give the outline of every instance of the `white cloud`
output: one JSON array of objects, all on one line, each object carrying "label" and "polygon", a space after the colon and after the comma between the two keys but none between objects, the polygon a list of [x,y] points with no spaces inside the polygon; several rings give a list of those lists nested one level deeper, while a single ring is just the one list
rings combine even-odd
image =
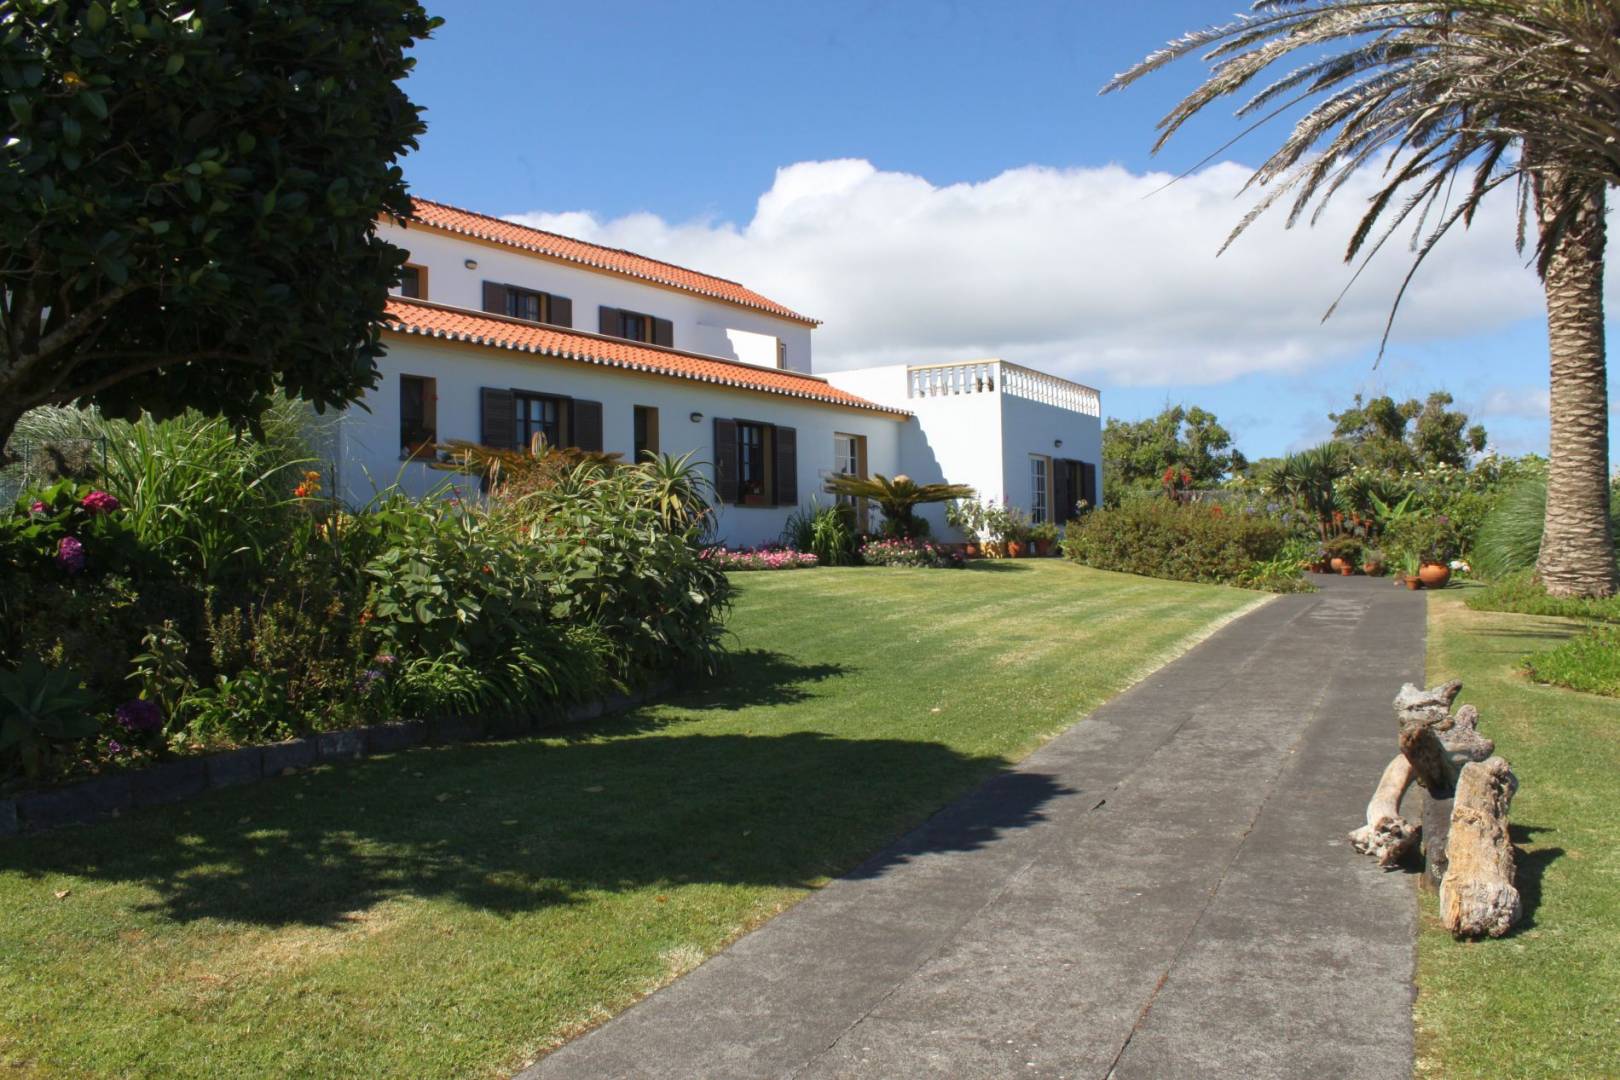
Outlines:
[{"label": "white cloud", "polygon": [[1544,386],[1495,386],[1486,391],[1469,411],[1477,418],[1504,418],[1546,422],[1550,406],[1550,391]]},{"label": "white cloud", "polygon": [[[1235,197],[1248,169],[1227,162],[1166,187],[1167,174],[1135,174],[1118,166],[1072,169],[1023,166],[981,182],[936,186],[917,176],[879,170],[864,159],[797,163],[781,169],[746,225],[722,221],[669,222],[649,213],[603,221],[586,212],[520,215],[515,220],[660,257],[743,281],[764,294],[826,321],[816,336],[816,367],[825,370],[889,362],[924,362],[994,354],[1105,386],[1216,383],[1253,373],[1299,373],[1374,349],[1409,257],[1404,236],[1393,240],[1329,321],[1320,318],[1349,278],[1341,253],[1377,176],[1357,176],[1338,193],[1320,224],[1284,230],[1280,212],[1263,218],[1221,258],[1214,253],[1253,200]],[[1539,285],[1513,249],[1510,199],[1488,206],[1472,229],[1450,235],[1419,275],[1396,325],[1396,345],[1486,333],[1542,311]]]}]

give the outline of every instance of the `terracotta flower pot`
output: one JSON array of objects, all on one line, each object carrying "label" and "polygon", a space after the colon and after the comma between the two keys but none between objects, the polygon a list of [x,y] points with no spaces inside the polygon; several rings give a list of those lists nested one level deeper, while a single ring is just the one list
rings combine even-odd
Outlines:
[{"label": "terracotta flower pot", "polygon": [[1050,554],[1051,542],[1043,539],[1034,541],[1035,554],[1043,557]]},{"label": "terracotta flower pot", "polygon": [[1025,550],[1025,545],[1023,541],[1007,541],[1005,544],[1008,558],[1018,558],[1023,557]]},{"label": "terracotta flower pot", "polygon": [[1422,588],[1422,581],[1419,576],[1411,575],[1403,575],[1402,578],[1407,589],[1415,591]]},{"label": "terracotta flower pot", "polygon": [[963,546],[963,553],[966,558],[977,558],[979,555],[979,544],[969,542]]},{"label": "terracotta flower pot", "polygon": [[1384,572],[1384,566],[1380,563],[1364,563],[1362,566],[1363,573],[1369,576],[1382,576]]},{"label": "terracotta flower pot", "polygon": [[1444,588],[1448,583],[1451,576],[1451,570],[1448,565],[1437,563],[1425,563],[1420,567],[1419,576],[1425,588]]},{"label": "terracotta flower pot", "polygon": [[1348,572],[1347,569],[1350,565],[1343,557],[1332,557],[1329,564],[1333,572],[1344,574]]},{"label": "terracotta flower pot", "polygon": [[1334,560],[1340,564],[1339,570],[1340,576],[1353,576],[1355,567],[1349,563],[1342,560]]}]

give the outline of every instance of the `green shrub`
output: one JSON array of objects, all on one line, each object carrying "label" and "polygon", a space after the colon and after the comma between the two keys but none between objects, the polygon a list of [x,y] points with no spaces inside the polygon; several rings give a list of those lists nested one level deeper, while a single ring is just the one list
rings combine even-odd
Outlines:
[{"label": "green shrub", "polygon": [[128,764],[179,750],[281,738],[406,716],[472,709],[530,712],[650,684],[672,673],[710,673],[719,666],[729,586],[722,569],[705,556],[704,532],[712,518],[707,484],[689,461],[664,459],[630,467],[598,459],[540,462],[535,483],[502,486],[486,507],[438,497],[416,500],[390,489],[354,513],[323,499],[308,454],[279,419],[262,441],[190,417],[162,424],[105,425],[111,451],[103,490],[65,481],[0,512],[0,676],[38,668],[82,694],[98,737],[65,753],[0,753],[0,783],[29,769]]},{"label": "green shrub", "polygon": [[1620,625],[1598,625],[1548,651],[1536,653],[1526,658],[1524,665],[1527,675],[1534,681],[1562,686],[1578,691],[1620,698]]},{"label": "green shrub", "polygon": [[1212,583],[1243,584],[1256,564],[1276,559],[1291,535],[1283,523],[1267,516],[1242,513],[1228,514],[1218,506],[1187,504],[1165,499],[1126,500],[1119,507],[1096,510],[1066,526],[1063,548],[1067,557],[1093,567],[1168,579]]},{"label": "green shrub", "polygon": [[1470,593],[1466,600],[1468,606],[1477,610],[1496,611],[1545,616],[1579,618],[1620,624],[1620,597],[1601,598],[1563,598],[1550,596],[1529,570],[1522,569]]}]

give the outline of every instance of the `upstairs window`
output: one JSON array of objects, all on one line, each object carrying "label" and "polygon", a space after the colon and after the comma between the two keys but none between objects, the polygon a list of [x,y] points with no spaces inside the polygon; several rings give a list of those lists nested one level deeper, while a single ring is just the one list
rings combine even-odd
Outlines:
[{"label": "upstairs window", "polygon": [[599,329],[603,335],[673,348],[673,325],[670,320],[658,318],[648,314],[625,309],[602,306],[599,310]]},{"label": "upstairs window", "polygon": [[534,322],[566,327],[572,327],[572,304],[569,298],[532,289],[498,282],[484,281],[483,286],[483,311]]},{"label": "upstairs window", "polygon": [[425,267],[408,264],[401,269],[401,283],[399,289],[399,293],[402,297],[427,300],[427,271]]},{"label": "upstairs window", "polygon": [[544,305],[544,294],[533,291],[509,287],[506,296],[506,314],[511,317],[538,322],[543,321]]},{"label": "upstairs window", "polygon": [[412,459],[433,455],[436,440],[436,382],[433,378],[402,374],[400,378],[400,438],[402,458]]}]

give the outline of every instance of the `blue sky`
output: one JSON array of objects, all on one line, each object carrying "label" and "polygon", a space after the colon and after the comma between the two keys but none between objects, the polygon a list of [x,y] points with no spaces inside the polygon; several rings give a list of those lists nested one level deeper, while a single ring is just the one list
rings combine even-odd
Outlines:
[{"label": "blue sky", "polygon": [[[1189,63],[1106,99],[1095,92],[1110,75],[1180,32],[1227,18],[1237,1],[1156,0],[1144,5],[1027,2],[597,3],[588,6],[467,0],[430,5],[447,24],[421,49],[408,92],[428,109],[429,131],[406,171],[417,194],[567,230],[731,276],[826,320],[816,351],[829,365],[995,352],[1100,385],[1109,415],[1140,417],[1173,400],[1201,404],[1221,415],[1251,457],[1305,444],[1326,433],[1326,414],[1359,390],[1416,395],[1441,386],[1475,409],[1505,451],[1544,447],[1545,344],[1533,279],[1514,256],[1506,212],[1475,229],[1437,269],[1376,370],[1372,354],[1400,255],[1354,292],[1360,307],[1319,327],[1316,320],[1347,278],[1339,262],[1348,215],[1299,238],[1268,226],[1217,261],[1212,250],[1247,205],[1231,199],[1236,170],[1155,195],[1151,171],[1188,169],[1238,130],[1224,111],[1193,124],[1157,159],[1149,155],[1155,121],[1201,74]],[[1252,166],[1269,144],[1263,132],[1219,158]],[[1008,297],[1043,296],[1035,314]],[[959,295],[984,297],[978,316]]]}]

